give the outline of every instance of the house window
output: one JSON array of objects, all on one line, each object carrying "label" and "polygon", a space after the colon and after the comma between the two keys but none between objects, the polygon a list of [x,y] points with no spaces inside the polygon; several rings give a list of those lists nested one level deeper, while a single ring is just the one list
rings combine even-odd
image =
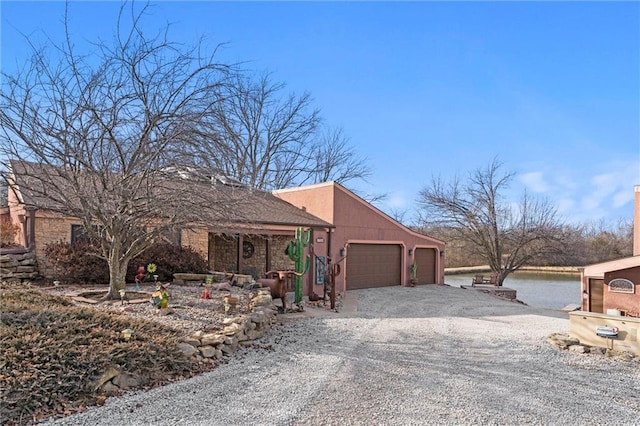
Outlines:
[{"label": "house window", "polygon": [[621,278],[617,278],[609,281],[609,290],[610,292],[635,294],[635,286],[633,282],[627,279]]},{"label": "house window", "polygon": [[[71,243],[82,240],[88,240],[91,238],[87,234],[83,225],[71,225],[71,237],[70,239]],[[94,225],[94,230],[97,231],[98,227]]]},{"label": "house window", "polygon": [[86,234],[83,226],[81,225],[71,225],[71,236],[70,240],[72,244],[84,238],[86,238]]},{"label": "house window", "polygon": [[162,239],[172,244],[179,246],[183,243],[182,242],[181,230],[177,230],[172,232],[167,232],[166,234],[162,236]]}]

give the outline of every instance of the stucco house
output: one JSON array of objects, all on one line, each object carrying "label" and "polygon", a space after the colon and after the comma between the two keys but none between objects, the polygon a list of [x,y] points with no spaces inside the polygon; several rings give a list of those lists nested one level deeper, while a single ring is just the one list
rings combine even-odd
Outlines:
[{"label": "stucco house", "polygon": [[274,195],[332,224],[334,227],[328,231],[326,237],[316,236],[317,252],[326,253],[331,256],[333,263],[341,264],[341,273],[336,280],[336,290],[341,291],[364,288],[410,284],[410,269],[413,262],[417,267],[417,284],[444,284],[444,242],[413,231],[376,208],[337,182],[327,182],[308,186],[274,191]]},{"label": "stucco house", "polygon": [[612,261],[587,266],[581,270],[582,299],[582,311],[598,313],[621,313],[622,315],[640,317],[640,184],[634,187],[635,196],[633,242],[633,256]]},{"label": "stucco house", "polygon": [[[313,230],[313,238],[306,251],[312,262],[305,279],[304,294],[310,294],[312,290],[322,295],[326,269],[330,260],[340,265],[341,271],[337,278],[336,288],[339,292],[351,289],[409,284],[410,278],[410,266],[414,261],[417,266],[417,279],[419,284],[444,283],[444,242],[413,232],[337,183],[331,182],[322,184],[273,192],[273,193],[235,186],[232,190],[244,199],[243,205],[254,208],[244,208],[237,218],[229,217],[225,223],[197,224],[171,237],[184,246],[189,246],[200,252],[207,261],[211,270],[233,272],[262,277],[266,271],[293,269],[293,264],[285,250],[297,227]],[[12,177],[13,184],[7,195],[7,206],[0,211],[0,219],[10,221],[20,227],[17,242],[36,254],[42,276],[50,276],[44,252],[45,245],[59,241],[73,241],[82,231],[81,220],[50,211],[45,200],[30,194],[28,181],[18,174]],[[226,191],[229,185],[222,180],[211,184],[211,191]]]}]

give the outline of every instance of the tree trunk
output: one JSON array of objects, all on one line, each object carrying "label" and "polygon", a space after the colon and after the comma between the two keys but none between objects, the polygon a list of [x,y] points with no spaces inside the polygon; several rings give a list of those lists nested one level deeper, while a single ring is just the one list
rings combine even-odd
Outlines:
[{"label": "tree trunk", "polygon": [[119,259],[119,254],[112,251],[110,254],[108,263],[110,278],[109,290],[106,296],[105,296],[107,300],[113,300],[120,299],[120,295],[119,290],[124,289],[126,284],[126,273],[128,265],[128,261],[124,262]]}]

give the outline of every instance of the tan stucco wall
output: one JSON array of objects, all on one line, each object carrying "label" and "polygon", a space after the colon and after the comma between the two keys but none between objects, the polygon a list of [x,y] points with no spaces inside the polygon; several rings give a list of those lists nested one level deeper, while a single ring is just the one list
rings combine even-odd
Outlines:
[{"label": "tan stucco wall", "polygon": [[[581,343],[591,346],[606,347],[619,351],[628,351],[640,355],[640,318],[625,317],[586,312],[574,311],[569,314],[570,335],[579,339]],[[612,339],[604,338],[596,335],[596,326],[617,327],[619,330],[618,338]]]},{"label": "tan stucco wall", "polygon": [[299,188],[274,191],[274,195],[298,207],[307,211],[317,217],[329,223],[334,223],[334,188],[333,184],[325,183]]}]

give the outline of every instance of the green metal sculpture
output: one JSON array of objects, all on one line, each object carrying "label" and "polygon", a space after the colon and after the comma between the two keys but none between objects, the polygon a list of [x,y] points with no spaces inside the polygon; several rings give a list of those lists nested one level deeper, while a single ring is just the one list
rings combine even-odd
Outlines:
[{"label": "green metal sculpture", "polygon": [[290,242],[287,248],[287,252],[291,260],[295,262],[295,303],[299,304],[302,300],[303,275],[308,271],[310,264],[310,257],[308,254],[304,259],[304,248],[308,246],[312,237],[312,230],[304,231],[302,227],[297,227],[295,234],[295,239]]}]

